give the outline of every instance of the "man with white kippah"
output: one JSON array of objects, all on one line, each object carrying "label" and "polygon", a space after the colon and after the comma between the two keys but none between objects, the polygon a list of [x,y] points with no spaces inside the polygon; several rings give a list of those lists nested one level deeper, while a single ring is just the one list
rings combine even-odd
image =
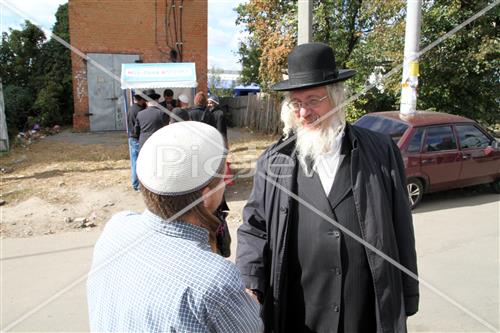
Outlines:
[{"label": "man with white kippah", "polygon": [[216,232],[220,222],[211,214],[220,204],[225,185],[223,178],[227,151],[222,137],[214,127],[198,122],[176,122],[157,131],[143,144],[137,162],[137,173],[141,186],[141,190],[147,209],[141,214],[126,211],[116,214],[107,224],[95,247],[92,267],[87,282],[87,292],[91,331],[150,332],[261,332],[262,328],[258,303],[246,292],[237,268],[217,253]]},{"label": "man with white kippah", "polygon": [[182,94],[178,96],[179,106],[181,109],[185,109],[189,108],[189,98],[184,94]]}]

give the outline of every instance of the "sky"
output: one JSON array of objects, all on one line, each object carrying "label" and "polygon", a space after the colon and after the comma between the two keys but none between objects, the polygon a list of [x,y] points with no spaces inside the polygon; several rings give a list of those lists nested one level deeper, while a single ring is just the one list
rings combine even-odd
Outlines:
[{"label": "sky", "polygon": [[[236,14],[233,9],[239,4],[248,0],[208,0],[208,69],[215,68],[227,70],[241,70],[241,64],[238,63],[238,58],[236,54],[239,40],[246,35],[241,28],[235,26]],[[55,13],[59,5],[67,2],[67,0],[24,0],[20,1],[12,0],[0,0],[0,31],[8,31],[9,28],[20,29],[22,24],[26,18],[9,7],[12,5],[28,15],[33,21],[33,23],[41,25],[45,29],[49,31],[55,22]]]},{"label": "sky", "polygon": [[248,2],[245,0],[208,0],[208,65],[210,70],[213,67],[230,70],[241,70],[241,64],[238,63],[238,58],[235,53],[237,52],[239,41],[246,36],[241,26],[236,28],[235,22],[237,15],[233,8],[235,8],[241,3]]}]

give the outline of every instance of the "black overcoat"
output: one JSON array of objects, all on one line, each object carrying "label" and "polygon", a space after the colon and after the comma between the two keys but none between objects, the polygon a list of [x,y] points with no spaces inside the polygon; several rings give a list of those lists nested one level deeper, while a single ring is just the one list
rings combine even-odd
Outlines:
[{"label": "black overcoat", "polygon": [[[243,280],[247,288],[260,291],[264,295],[263,299],[262,314],[267,332],[283,332],[285,319],[283,308],[287,301],[285,292],[286,288],[284,274],[287,270],[287,260],[286,255],[290,212],[296,180],[297,163],[294,151],[296,142],[292,139],[282,140],[267,149],[258,159],[252,192],[243,212],[243,224],[238,230],[238,243],[236,263],[242,274]],[[345,132],[352,144],[351,159],[351,178],[354,199],[362,237],[368,243],[405,267],[416,275],[417,267],[414,235],[411,212],[409,205],[403,164],[399,150],[390,137],[348,124]],[[377,332],[406,332],[406,317],[417,312],[419,296],[418,281],[404,273],[380,256],[365,248],[372,276],[376,301]]]},{"label": "black overcoat", "polygon": [[217,107],[212,110],[211,111],[213,118],[214,123],[214,127],[222,134],[225,140],[227,140],[227,126],[223,111],[217,106]]},{"label": "black overcoat", "polygon": [[127,128],[128,136],[132,138],[138,139],[139,138],[139,134],[135,132],[135,128],[137,117],[139,112],[145,109],[145,107],[141,106],[136,103],[134,103],[131,107],[127,114]]},{"label": "black overcoat", "polygon": [[196,121],[202,122],[214,127],[215,127],[215,121],[213,116],[212,113],[205,108],[200,106],[196,106],[187,111],[188,112],[191,120]]}]

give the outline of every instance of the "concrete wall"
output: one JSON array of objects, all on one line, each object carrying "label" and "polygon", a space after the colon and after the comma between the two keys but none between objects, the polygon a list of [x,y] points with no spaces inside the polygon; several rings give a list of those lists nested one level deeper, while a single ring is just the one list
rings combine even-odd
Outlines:
[{"label": "concrete wall", "polygon": [[[85,53],[138,54],[143,62],[172,62],[169,44],[175,49],[175,38],[173,12],[170,7],[172,2],[176,3],[177,38],[180,42],[180,14],[179,5],[183,2],[182,17],[182,38],[183,44],[182,61],[179,56],[177,61],[196,62],[198,89],[207,92],[207,15],[208,5],[206,0],[177,0],[173,1],[153,0],[142,1],[136,0],[102,0],[98,1],[78,0],[69,0],[69,18],[71,45]],[[76,53],[72,52],[74,106],[73,127],[77,130],[87,131],[89,127],[86,61]],[[169,31],[169,41],[167,44],[167,31]],[[165,21],[171,26],[166,27]]]},{"label": "concrete wall", "polygon": [[0,152],[8,151],[9,149],[9,141],[8,132],[5,113],[4,103],[3,90],[2,83],[0,80]]}]

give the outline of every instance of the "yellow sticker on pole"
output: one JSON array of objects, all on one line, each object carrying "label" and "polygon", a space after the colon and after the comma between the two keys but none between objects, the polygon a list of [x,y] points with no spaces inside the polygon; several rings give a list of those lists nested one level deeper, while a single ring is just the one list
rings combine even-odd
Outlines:
[{"label": "yellow sticker on pole", "polygon": [[410,62],[409,71],[409,75],[412,76],[419,76],[419,64],[417,60]]}]

